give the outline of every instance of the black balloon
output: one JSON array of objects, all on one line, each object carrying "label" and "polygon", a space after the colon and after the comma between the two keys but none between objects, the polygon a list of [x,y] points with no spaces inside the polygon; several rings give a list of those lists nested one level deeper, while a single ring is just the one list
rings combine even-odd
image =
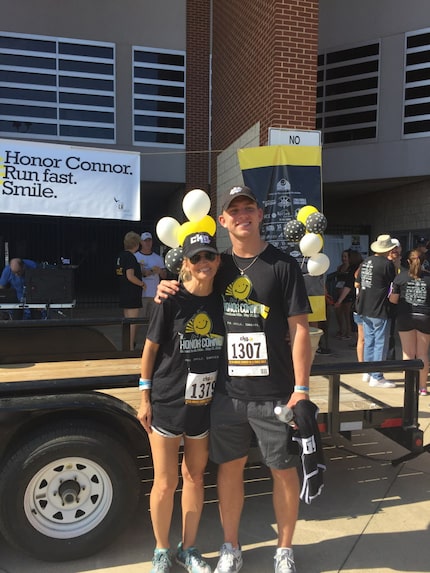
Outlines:
[{"label": "black balloon", "polygon": [[166,253],[165,260],[165,264],[167,269],[174,274],[179,274],[182,266],[183,259],[183,255],[182,248],[178,247],[179,248],[173,248]]},{"label": "black balloon", "polygon": [[294,219],[286,223],[284,227],[284,235],[288,241],[298,243],[302,239],[306,232],[306,229],[304,224],[296,219]]},{"label": "black balloon", "polygon": [[319,234],[324,233],[327,227],[327,219],[321,212],[316,212],[309,215],[306,220],[306,230],[311,233]]}]

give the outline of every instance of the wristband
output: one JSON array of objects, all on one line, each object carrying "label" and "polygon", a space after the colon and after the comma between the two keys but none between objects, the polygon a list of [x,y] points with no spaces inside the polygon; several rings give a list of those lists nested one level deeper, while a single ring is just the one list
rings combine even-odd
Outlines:
[{"label": "wristband", "polygon": [[139,390],[148,390],[152,388],[152,381],[153,380],[140,378],[139,383]]},{"label": "wristband", "polygon": [[309,393],[309,387],[307,386],[296,386],[298,385],[294,386],[294,391],[296,392],[300,392]]}]

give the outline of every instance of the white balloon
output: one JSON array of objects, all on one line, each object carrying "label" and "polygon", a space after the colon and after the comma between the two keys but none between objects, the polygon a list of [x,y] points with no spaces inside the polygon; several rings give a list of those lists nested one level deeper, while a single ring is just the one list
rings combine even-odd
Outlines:
[{"label": "white balloon", "polygon": [[300,250],[305,257],[311,257],[316,254],[320,251],[323,245],[323,241],[320,235],[313,233],[308,233],[304,235],[299,244]]},{"label": "white balloon", "polygon": [[310,258],[307,262],[307,268],[309,275],[314,276],[319,276],[325,273],[328,269],[330,265],[330,261],[328,256],[323,253],[317,253]]},{"label": "white balloon", "polygon": [[190,221],[195,222],[199,221],[208,214],[211,204],[209,195],[204,191],[200,189],[193,189],[184,196],[182,204],[183,210],[185,214]]},{"label": "white balloon", "polygon": [[158,222],[156,226],[156,231],[157,235],[161,242],[170,247],[175,248],[179,246],[178,233],[180,227],[180,223],[175,219],[171,217],[162,217]]}]

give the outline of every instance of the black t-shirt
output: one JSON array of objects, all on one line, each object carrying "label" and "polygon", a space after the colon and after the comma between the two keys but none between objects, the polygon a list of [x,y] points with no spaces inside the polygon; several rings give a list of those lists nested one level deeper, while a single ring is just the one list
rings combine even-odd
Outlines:
[{"label": "black t-shirt", "polygon": [[136,285],[127,279],[126,272],[129,269],[133,269],[136,277],[141,281],[142,277],[141,268],[134,255],[129,251],[123,251],[118,257],[116,263],[116,275],[119,279],[119,306],[122,308],[138,308],[142,307],[142,287]]},{"label": "black t-shirt", "polygon": [[408,271],[403,271],[394,278],[392,293],[400,295],[397,312],[398,316],[412,313],[430,316],[430,275],[424,274],[421,278],[415,279],[409,276]]},{"label": "black t-shirt", "polygon": [[385,257],[373,255],[367,258],[361,265],[357,281],[360,285],[360,289],[357,308],[358,314],[366,317],[388,319],[390,314],[388,297],[392,282],[395,276],[395,268],[393,263]]},{"label": "black t-shirt", "polygon": [[[294,378],[290,344],[287,342],[288,328],[288,317],[310,313],[311,311],[302,273],[295,259],[269,244],[243,275],[239,272],[230,251],[222,254],[222,262],[216,278],[216,283],[223,296],[224,302],[224,319],[226,327],[226,346],[229,353],[229,363],[225,352],[223,368],[220,367],[216,390],[244,400],[270,400],[285,399],[293,392]],[[235,257],[239,267],[245,269],[253,260]]]},{"label": "black t-shirt", "polygon": [[[216,375],[206,377],[201,375],[217,372],[219,367],[219,359],[223,351],[224,331],[222,299],[219,294],[213,293],[208,296],[196,296],[190,293],[182,285],[179,292],[155,306],[147,332],[147,338],[160,346],[155,363],[151,395],[153,411],[153,424],[176,433],[183,432],[187,433],[191,428],[194,433],[204,432],[209,426],[209,410],[208,406]],[[189,399],[186,400],[186,391],[187,379],[189,383]]]}]

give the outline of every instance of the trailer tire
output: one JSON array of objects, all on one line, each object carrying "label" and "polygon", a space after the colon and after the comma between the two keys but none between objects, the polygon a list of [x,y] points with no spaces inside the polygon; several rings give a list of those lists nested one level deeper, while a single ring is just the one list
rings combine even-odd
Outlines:
[{"label": "trailer tire", "polygon": [[80,558],[94,553],[110,543],[127,524],[138,504],[139,492],[139,480],[136,462],[124,443],[105,429],[92,424],[74,422],[67,426],[58,426],[46,429],[20,445],[6,463],[0,475],[0,529],[7,541],[17,548],[45,561],[63,561]]}]

